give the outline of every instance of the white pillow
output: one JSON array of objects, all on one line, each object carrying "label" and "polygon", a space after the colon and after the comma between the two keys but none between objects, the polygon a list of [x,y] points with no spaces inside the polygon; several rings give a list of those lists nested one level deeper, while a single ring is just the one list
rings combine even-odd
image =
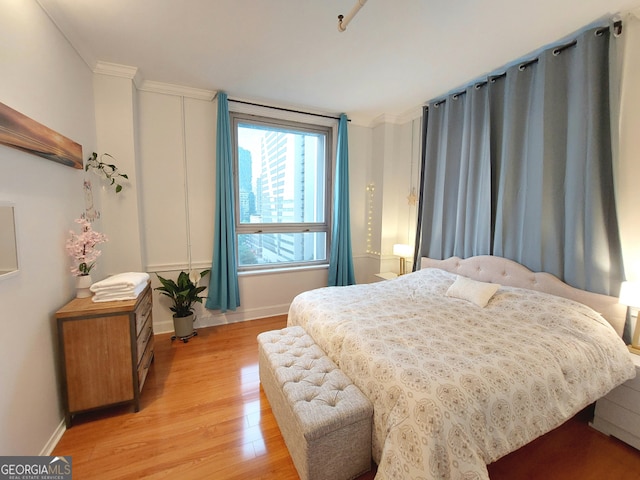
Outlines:
[{"label": "white pillow", "polygon": [[456,280],[449,288],[446,293],[447,296],[461,299],[472,302],[480,307],[485,307],[491,298],[502,285],[482,282],[458,275]]}]

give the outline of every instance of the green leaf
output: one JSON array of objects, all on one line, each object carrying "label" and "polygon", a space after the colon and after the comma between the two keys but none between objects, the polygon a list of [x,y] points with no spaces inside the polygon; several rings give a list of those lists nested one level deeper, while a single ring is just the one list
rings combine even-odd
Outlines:
[{"label": "green leaf", "polygon": [[[192,306],[196,303],[203,303],[204,298],[198,295],[208,287],[204,286],[198,286],[191,281],[187,272],[183,271],[178,274],[176,281],[166,279],[157,274],[156,275],[163,286],[155,288],[161,293],[172,298],[174,304],[169,308],[178,316],[185,316],[193,312]],[[211,271],[208,269],[201,272],[201,276],[207,274]]]},{"label": "green leaf", "polygon": [[170,279],[166,279],[156,274],[158,278],[163,285],[164,288],[168,291],[173,291],[177,290],[177,286],[174,281]]}]

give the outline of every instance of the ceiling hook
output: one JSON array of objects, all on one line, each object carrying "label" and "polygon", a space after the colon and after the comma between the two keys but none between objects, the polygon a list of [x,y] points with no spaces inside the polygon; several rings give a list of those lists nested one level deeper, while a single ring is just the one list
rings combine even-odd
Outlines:
[{"label": "ceiling hook", "polygon": [[352,9],[346,16],[342,15],[338,15],[338,31],[343,32],[346,30],[347,26],[353,18],[364,5],[368,0],[358,0],[356,5]]}]

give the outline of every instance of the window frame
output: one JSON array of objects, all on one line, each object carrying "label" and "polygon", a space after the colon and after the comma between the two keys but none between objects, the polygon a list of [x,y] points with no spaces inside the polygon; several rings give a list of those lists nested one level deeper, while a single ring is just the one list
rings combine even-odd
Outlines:
[{"label": "window frame", "polygon": [[[333,189],[336,149],[336,134],[337,120],[332,119],[330,123],[323,119],[304,114],[276,116],[269,112],[249,112],[232,110],[230,114],[233,166],[233,178],[234,200],[236,207],[234,212],[236,255],[239,256],[239,236],[245,234],[279,234],[302,233],[325,233],[325,259],[320,260],[298,261],[244,265],[240,265],[240,259],[237,258],[238,272],[257,272],[265,270],[278,270],[296,268],[328,266],[332,235],[331,229],[333,214],[332,207]],[[255,223],[240,223],[240,193],[239,162],[238,127],[242,123],[288,130],[313,134],[320,134],[325,136],[324,183],[325,187],[324,198],[324,221],[320,222]]]}]

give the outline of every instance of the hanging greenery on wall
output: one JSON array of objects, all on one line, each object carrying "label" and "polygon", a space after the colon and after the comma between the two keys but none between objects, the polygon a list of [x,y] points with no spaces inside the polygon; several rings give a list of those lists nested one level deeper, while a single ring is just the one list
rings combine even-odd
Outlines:
[{"label": "hanging greenery on wall", "polygon": [[114,158],[110,154],[106,153],[101,154],[99,159],[97,153],[93,152],[91,156],[87,160],[85,171],[89,171],[90,167],[94,172],[108,181],[110,185],[115,187],[115,192],[118,193],[123,189],[122,185],[118,182],[124,179],[128,179],[128,175],[120,172],[115,164],[103,161],[104,157]]}]

